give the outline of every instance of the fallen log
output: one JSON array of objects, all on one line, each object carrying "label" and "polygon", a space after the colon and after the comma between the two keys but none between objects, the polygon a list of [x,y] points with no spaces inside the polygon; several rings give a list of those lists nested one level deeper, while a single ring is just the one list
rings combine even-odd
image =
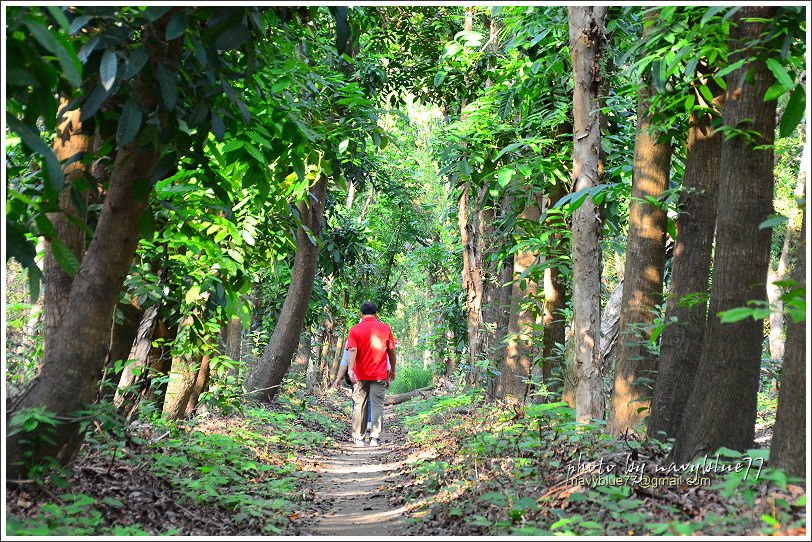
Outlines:
[{"label": "fallen log", "polygon": [[403,393],[390,395],[385,396],[384,405],[394,405],[402,403],[415,397],[424,392],[431,391],[433,388],[433,386],[429,386],[427,387],[421,388],[413,390],[412,391]]}]

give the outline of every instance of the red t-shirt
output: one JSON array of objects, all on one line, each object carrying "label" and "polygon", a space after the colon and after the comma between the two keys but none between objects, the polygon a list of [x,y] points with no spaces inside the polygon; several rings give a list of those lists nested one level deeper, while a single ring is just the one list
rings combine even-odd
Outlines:
[{"label": "red t-shirt", "polygon": [[395,348],[394,338],[390,326],[378,320],[374,315],[362,317],[361,322],[355,325],[350,329],[346,349],[356,348],[357,352],[354,367],[354,371],[358,380],[388,380],[388,371],[387,367],[388,357],[387,350]]}]

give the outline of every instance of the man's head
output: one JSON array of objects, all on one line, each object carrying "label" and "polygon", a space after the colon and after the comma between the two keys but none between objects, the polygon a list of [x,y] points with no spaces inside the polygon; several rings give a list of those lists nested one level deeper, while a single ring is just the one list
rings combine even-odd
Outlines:
[{"label": "man's head", "polygon": [[366,301],[361,304],[360,311],[362,315],[375,315],[378,309],[375,303],[371,301]]}]

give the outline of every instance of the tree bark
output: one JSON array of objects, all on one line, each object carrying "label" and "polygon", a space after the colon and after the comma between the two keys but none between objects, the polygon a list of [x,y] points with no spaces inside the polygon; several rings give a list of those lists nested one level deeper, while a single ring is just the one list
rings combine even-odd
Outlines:
[{"label": "tree bark", "polygon": [[[770,465],[786,470],[791,476],[806,477],[806,411],[805,407],[806,397],[806,345],[805,322],[790,321],[787,327],[786,349],[782,371],[780,391],[770,453]],[[806,263],[806,238],[802,235],[797,250],[798,261],[792,277],[805,289]],[[805,232],[805,215],[802,219],[801,232]]]},{"label": "tree bark", "polygon": [[[246,388],[252,397],[264,402],[271,402],[279,390],[279,387],[289,367],[301,333],[311,294],[318,261],[318,247],[317,240],[321,231],[327,187],[327,177],[321,174],[311,191],[313,198],[308,205],[304,201],[299,207],[302,224],[297,230],[296,241],[297,250],[291,274],[292,280],[283,304],[277,324],[259,363],[246,382]],[[309,235],[313,236],[314,240],[310,239]]]},{"label": "tree bark", "polygon": [[194,412],[198,405],[200,396],[205,390],[209,382],[210,376],[210,363],[211,359],[209,355],[204,355],[201,361],[200,366],[187,403],[184,412],[184,418],[190,417]]},{"label": "tree bark", "polygon": [[241,361],[242,339],[242,333],[243,329],[241,320],[237,317],[232,317],[226,326],[225,331],[224,346],[225,344],[225,355],[237,362]]},{"label": "tree bark", "polygon": [[[573,213],[572,226],[573,290],[576,387],[575,393],[576,417],[577,422],[588,422],[592,419],[603,419],[605,407],[600,372],[599,326],[600,322],[600,229],[596,206],[590,197]],[[570,52],[574,75],[573,115],[574,119],[573,170],[574,190],[579,191],[595,186],[600,182],[599,169],[600,135],[597,91],[599,86],[599,58],[604,42],[604,23],[607,7],[569,6],[568,11]]]},{"label": "tree bark", "polygon": [[[555,394],[562,394],[566,377],[564,373],[567,367],[562,358],[563,353],[556,353],[557,345],[565,345],[565,318],[560,312],[566,305],[566,280],[560,269],[556,266],[548,266],[544,271],[544,295],[542,325],[542,379],[547,389]],[[564,187],[558,184],[551,186],[546,199],[550,204],[554,204],[566,194]],[[564,244],[564,236],[559,233],[551,236],[553,247],[563,252],[568,249]]]},{"label": "tree bark", "polygon": [[[683,187],[679,202],[680,213],[676,222],[677,233],[672,266],[670,288],[664,322],[676,322],[667,326],[661,336],[660,358],[649,422],[648,435],[662,439],[673,438],[678,431],[697,371],[707,316],[708,286],[717,210],[717,198],[721,153],[721,134],[711,128],[711,114],[696,114],[689,127]],[[703,106],[718,112],[724,102],[724,92],[717,86],[712,102],[706,103],[698,91],[697,96]]]},{"label": "tree bark", "polygon": [[[652,121],[649,102],[656,92],[651,83],[645,83],[638,91],[638,118],[633,167],[632,194],[629,213],[628,234],[619,330],[619,345],[608,430],[616,435],[638,428],[648,414],[656,373],[656,359],[648,347],[648,343],[658,306],[662,301],[663,275],[665,256],[666,216],[663,209],[649,202],[646,198],[658,199],[668,186],[672,150],[669,136],[664,140],[657,140],[662,135],[656,131]],[[656,12],[650,12],[649,18],[656,16]],[[642,39],[647,38],[645,31]]]},{"label": "tree bark", "polygon": [[[74,160],[64,167],[65,185],[58,197],[60,212],[48,213],[48,217],[55,229],[56,241],[61,242],[80,263],[83,258],[86,246],[86,231],[68,219],[72,217],[78,221],[85,222],[88,190],[81,185],[89,180],[89,166],[79,160],[93,148],[93,121],[85,122],[80,121],[81,110],[65,111],[58,123],[53,149],[59,162]],[[44,352],[60,347],[54,340],[56,331],[61,321],[70,293],[73,277],[64,271],[55,258],[51,240],[46,235],[46,247],[43,269],[44,294],[43,298],[44,316]],[[84,199],[84,210],[77,210],[72,198],[73,191],[79,199]],[[61,97],[59,106],[60,110],[68,106],[69,98]]]},{"label": "tree bark", "polygon": [[185,414],[187,406],[191,397],[201,364],[199,361],[181,356],[172,359],[172,362],[162,412],[164,417],[171,420],[177,420],[183,418]]},{"label": "tree bark", "polygon": [[[722,311],[745,306],[752,300],[766,301],[766,286],[771,235],[769,229],[759,229],[759,225],[772,212],[775,115],[776,101],[764,102],[762,98],[775,79],[763,59],[759,58],[740,67],[728,76],[724,115],[725,125],[756,132],[756,136],[736,136],[722,142],[721,171],[719,183],[719,204],[716,226],[716,244],[709,314],[697,376],[672,453],[675,462],[686,463],[699,454],[712,453],[722,446],[741,451],[752,447],[755,427],[757,394],[763,335],[763,322],[749,319],[723,325],[717,315]],[[775,12],[775,7],[746,6],[735,14],[731,34],[731,63],[763,50],[753,51],[751,43],[759,40]]]},{"label": "tree bark", "polygon": [[409,392],[405,392],[400,394],[386,395],[384,401],[384,405],[394,405],[399,404],[432,390],[434,386],[430,386],[422,388],[416,389]]},{"label": "tree bark", "polygon": [[[527,305],[536,299],[538,287],[535,281],[528,279],[516,280],[536,261],[536,255],[528,250],[516,252],[513,259],[513,283],[510,287],[511,297],[507,333],[507,343],[501,367],[501,374],[496,392],[497,396],[516,402],[524,400],[529,387],[527,382],[531,375],[534,354],[533,350],[536,316],[537,311]],[[541,212],[535,202],[529,202],[518,218],[527,221],[537,222]]]},{"label": "tree bark", "polygon": [[[790,260],[790,255],[803,232],[800,228],[801,219],[798,212],[791,216],[787,225],[785,236],[777,268],[774,272],[770,269],[767,291],[769,303],[773,308],[770,318],[770,328],[769,337],[770,357],[775,360],[783,358],[785,350],[783,304],[781,297],[781,289],[773,283],[785,280],[791,271]],[[810,158],[809,153],[809,141],[803,144],[803,149],[800,159],[800,166],[794,195],[796,200],[804,198]]]},{"label": "tree bark", "polygon": [[114,404],[120,408],[123,404],[126,391],[136,380],[138,375],[142,374],[147,367],[148,357],[152,347],[152,339],[158,320],[158,305],[154,305],[146,310],[136,332],[134,340],[131,344],[131,348],[126,359],[135,361],[124,366],[114,398]]}]

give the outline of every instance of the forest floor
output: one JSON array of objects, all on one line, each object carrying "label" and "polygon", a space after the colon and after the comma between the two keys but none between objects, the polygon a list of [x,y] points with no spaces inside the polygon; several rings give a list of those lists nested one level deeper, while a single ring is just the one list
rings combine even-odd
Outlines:
[{"label": "forest floor", "polygon": [[[698,485],[671,476],[646,481],[629,475],[628,468],[649,468],[665,459],[663,446],[633,439],[610,439],[599,426],[591,429],[573,424],[570,409],[557,403],[529,405],[522,410],[483,402],[474,391],[429,395],[386,408],[382,446],[357,448],[350,442],[349,399],[340,393],[307,394],[300,388],[277,398],[272,405],[242,405],[242,411],[228,414],[205,413],[185,422],[166,422],[154,414],[128,425],[109,408],[100,404],[79,457],[70,469],[44,471],[6,489],[5,535],[64,536],[310,536],[335,537],[569,535],[696,535],[703,536],[804,535],[806,531],[806,484],[770,467],[755,469],[767,446],[743,453],[726,450],[723,464],[753,463],[749,478],[743,472],[709,473],[710,484]],[[768,440],[771,407],[759,411],[759,434]],[[579,472],[587,464],[601,471]]]}]

